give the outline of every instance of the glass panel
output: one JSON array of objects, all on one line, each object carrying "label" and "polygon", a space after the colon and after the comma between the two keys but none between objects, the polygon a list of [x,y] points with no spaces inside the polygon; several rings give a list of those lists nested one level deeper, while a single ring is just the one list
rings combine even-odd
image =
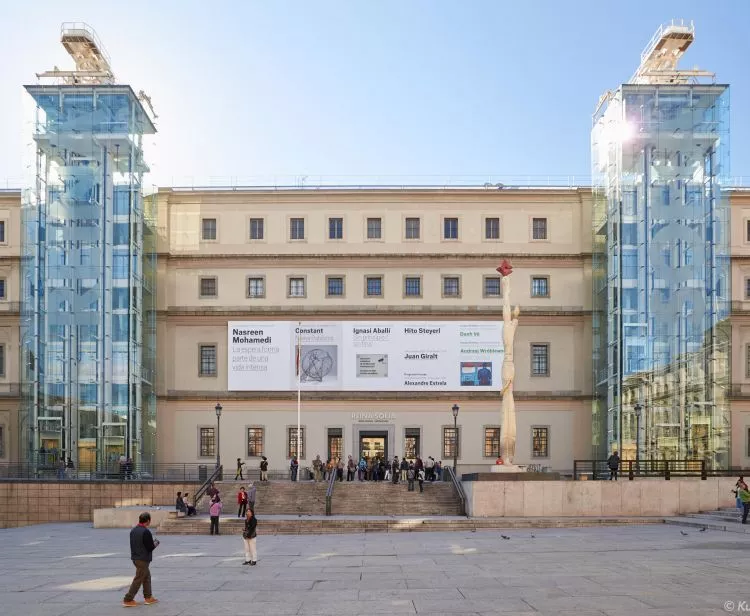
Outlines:
[{"label": "glass panel", "polygon": [[367,239],[382,239],[382,222],[380,218],[367,218]]},{"label": "glass panel", "polygon": [[378,277],[367,277],[367,296],[378,296],[382,295],[382,278]]}]

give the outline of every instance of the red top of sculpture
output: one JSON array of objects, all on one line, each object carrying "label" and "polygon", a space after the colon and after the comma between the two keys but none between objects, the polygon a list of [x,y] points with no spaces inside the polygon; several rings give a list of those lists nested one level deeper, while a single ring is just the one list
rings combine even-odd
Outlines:
[{"label": "red top of sculpture", "polygon": [[507,259],[503,259],[501,265],[495,270],[498,272],[504,277],[508,276],[512,273],[512,269],[513,269],[511,265]]}]

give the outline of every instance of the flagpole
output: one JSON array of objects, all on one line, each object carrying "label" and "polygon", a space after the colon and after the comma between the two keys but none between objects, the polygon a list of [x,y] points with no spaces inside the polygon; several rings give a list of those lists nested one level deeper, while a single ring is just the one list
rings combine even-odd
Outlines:
[{"label": "flagpole", "polygon": [[[299,331],[302,322],[298,322],[296,358],[297,370],[297,438],[296,447],[297,461],[299,465],[300,460],[301,446],[300,447],[301,421],[301,335]],[[299,481],[299,476],[300,470],[298,465],[297,481]]]}]

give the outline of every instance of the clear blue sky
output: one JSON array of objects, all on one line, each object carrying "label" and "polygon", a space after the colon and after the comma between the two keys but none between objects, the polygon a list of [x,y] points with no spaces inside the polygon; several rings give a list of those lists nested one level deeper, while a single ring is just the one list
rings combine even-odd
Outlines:
[{"label": "clear blue sky", "polygon": [[731,83],[731,175],[750,176],[750,1],[634,0],[615,2],[581,0],[477,1],[380,0],[231,2],[216,0],[131,0],[127,2],[36,0],[22,3],[0,0],[2,68],[0,86],[0,180],[22,176],[22,83],[34,83],[36,71],[71,66],[58,38],[61,21],[85,20],[95,28],[108,49],[117,78],[151,94],[158,115],[159,134],[147,157],[153,163],[154,181],[164,185],[187,178],[238,177],[261,181],[270,177],[335,176],[390,182],[385,176],[435,176],[436,182],[448,176],[588,176],[590,172],[589,139],[591,115],[600,94],[628,79],[638,64],[640,52],[660,23],[679,17],[696,21],[696,40],[682,64],[716,71],[719,83]]}]

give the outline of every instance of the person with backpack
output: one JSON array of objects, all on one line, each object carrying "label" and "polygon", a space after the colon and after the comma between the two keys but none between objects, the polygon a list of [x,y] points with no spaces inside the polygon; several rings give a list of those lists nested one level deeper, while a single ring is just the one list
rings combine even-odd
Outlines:
[{"label": "person with backpack", "polygon": [[610,471],[610,475],[609,480],[613,479],[616,481],[618,477],[618,471],[620,463],[620,458],[617,451],[614,451],[607,461],[607,464]]},{"label": "person with backpack", "polygon": [[243,565],[255,566],[257,563],[257,550],[256,546],[257,526],[257,521],[253,509],[251,508],[247,510],[244,529],[242,534],[244,546],[245,558]]},{"label": "person with backpack", "polygon": [[267,477],[268,465],[268,460],[266,456],[262,456],[262,460],[260,464],[260,481],[268,481]]},{"label": "person with backpack", "polygon": [[414,464],[410,462],[407,472],[408,491],[414,491],[415,472]]}]

